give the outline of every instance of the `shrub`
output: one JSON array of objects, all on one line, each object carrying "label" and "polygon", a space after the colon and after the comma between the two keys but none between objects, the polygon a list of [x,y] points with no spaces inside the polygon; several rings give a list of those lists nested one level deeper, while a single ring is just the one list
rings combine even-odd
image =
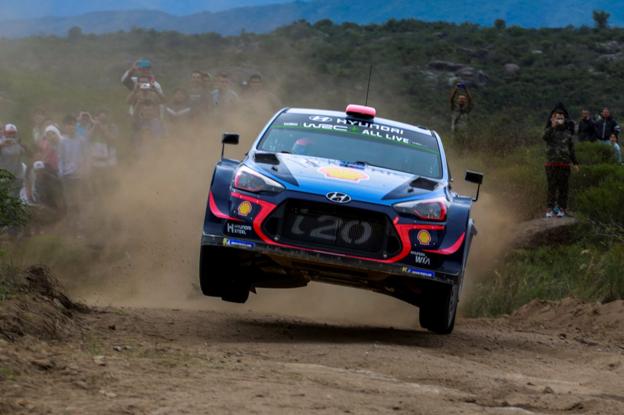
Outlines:
[{"label": "shrub", "polygon": [[606,163],[615,163],[615,156],[613,148],[611,146],[600,143],[579,143],[575,148],[578,161],[582,165],[590,165]]}]

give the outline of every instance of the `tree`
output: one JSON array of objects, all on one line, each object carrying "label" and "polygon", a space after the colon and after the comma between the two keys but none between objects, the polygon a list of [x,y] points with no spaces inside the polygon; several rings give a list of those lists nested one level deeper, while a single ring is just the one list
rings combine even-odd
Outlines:
[{"label": "tree", "polygon": [[604,29],[608,27],[608,21],[610,17],[610,13],[600,10],[594,10],[593,13],[593,19],[595,23],[597,29]]},{"label": "tree", "polygon": [[494,23],[494,27],[498,30],[504,30],[506,27],[506,21],[503,19],[496,19]]},{"label": "tree", "polygon": [[68,32],[67,36],[69,40],[74,40],[79,39],[82,35],[83,33],[81,27],[77,26],[72,26],[68,31]]}]

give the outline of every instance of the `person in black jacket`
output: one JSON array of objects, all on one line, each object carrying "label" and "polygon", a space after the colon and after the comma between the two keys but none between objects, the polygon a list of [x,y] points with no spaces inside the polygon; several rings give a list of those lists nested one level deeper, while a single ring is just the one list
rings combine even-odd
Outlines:
[{"label": "person in black jacket", "polygon": [[545,126],[546,130],[551,126],[552,118],[555,113],[560,113],[564,115],[565,119],[564,125],[569,132],[574,135],[575,133],[575,125],[563,103],[559,102],[551,112]]},{"label": "person in black jacket", "polygon": [[594,121],[591,117],[591,112],[585,109],[582,112],[582,116],[577,125],[577,135],[579,142],[586,142],[588,141],[595,142],[597,138],[596,136],[595,125]]},{"label": "person in black jacket", "polygon": [[620,127],[616,120],[611,115],[609,108],[605,107],[601,113],[601,117],[595,124],[595,133],[598,139],[604,142],[609,141],[610,135],[614,132],[619,136],[621,131]]},{"label": "person in black jacket", "polygon": [[543,138],[546,143],[547,147],[546,151],[547,161],[545,165],[548,188],[547,212],[545,217],[550,218],[555,215],[558,217],[565,217],[566,213],[568,198],[569,181],[571,169],[578,170],[578,162],[576,158],[573,139],[573,135],[566,125],[565,113],[560,109],[556,109],[551,116],[551,122],[544,134]]}]

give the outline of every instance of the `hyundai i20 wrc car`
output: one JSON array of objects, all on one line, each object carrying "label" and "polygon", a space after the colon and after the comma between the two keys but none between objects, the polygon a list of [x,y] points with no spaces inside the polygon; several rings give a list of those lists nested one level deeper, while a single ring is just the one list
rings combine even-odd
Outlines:
[{"label": "hyundai i20 wrc car", "polygon": [[[200,253],[200,286],[204,295],[219,297],[226,301],[244,303],[255,288],[287,288],[302,287],[313,281],[363,288],[392,296],[418,306],[421,326],[435,333],[446,334],[452,332],[469,251],[476,229],[470,213],[474,199],[453,193],[450,174],[440,136],[434,131],[377,117],[374,108],[350,104],[345,112],[291,108],[280,110],[268,123],[242,161],[223,159],[216,164],[208,197]],[[468,171],[465,179],[481,185],[483,175]],[[223,144],[238,144],[238,134],[224,134]]]}]

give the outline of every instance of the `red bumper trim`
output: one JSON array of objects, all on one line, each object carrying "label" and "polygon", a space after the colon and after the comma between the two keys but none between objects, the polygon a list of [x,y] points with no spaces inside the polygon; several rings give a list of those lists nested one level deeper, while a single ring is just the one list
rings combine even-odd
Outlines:
[{"label": "red bumper trim", "polygon": [[442,255],[451,255],[457,252],[462,246],[465,239],[465,233],[462,233],[462,234],[455,243],[454,243],[450,246],[446,248],[437,250],[424,250],[424,252]]}]

